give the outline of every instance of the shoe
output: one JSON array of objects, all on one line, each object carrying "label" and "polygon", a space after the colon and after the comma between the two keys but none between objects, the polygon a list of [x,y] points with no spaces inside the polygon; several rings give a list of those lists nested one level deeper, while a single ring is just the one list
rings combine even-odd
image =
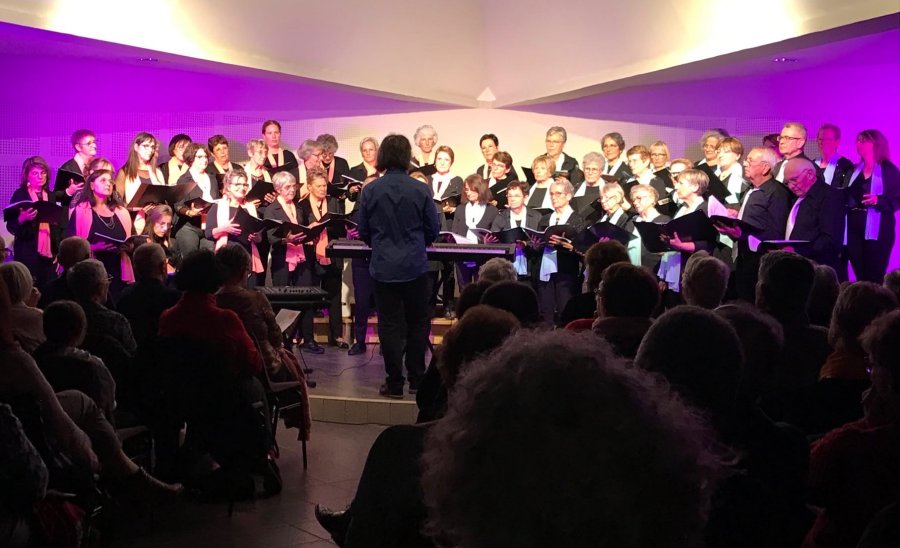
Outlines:
[{"label": "shoe", "polygon": [[416,383],[410,382],[408,388],[408,394],[413,395],[417,394],[418,388],[418,383]]},{"label": "shoe", "polygon": [[340,511],[334,511],[327,507],[322,505],[316,504],[315,511],[315,516],[318,522],[332,537],[338,545],[342,545],[352,516],[346,510]]},{"label": "shoe", "polygon": [[324,354],[325,349],[314,341],[310,341],[300,346],[301,350],[311,354],[318,354],[316,355]]},{"label": "shoe", "polygon": [[329,341],[329,345],[333,347],[335,347],[339,349],[345,350],[349,348],[349,344],[344,341],[339,339],[337,339]]},{"label": "shoe", "polygon": [[387,384],[383,384],[379,390],[379,395],[394,399],[403,399],[403,390],[402,385],[399,389],[394,389],[390,388]]},{"label": "shoe", "polygon": [[365,354],[367,350],[365,343],[359,343],[355,343],[349,348],[348,355],[351,356],[362,354]]},{"label": "shoe", "polygon": [[141,467],[138,471],[124,478],[121,482],[119,489],[123,495],[135,501],[155,505],[174,502],[184,492],[184,487],[180,484],[170,484],[160,481],[149,474]]}]

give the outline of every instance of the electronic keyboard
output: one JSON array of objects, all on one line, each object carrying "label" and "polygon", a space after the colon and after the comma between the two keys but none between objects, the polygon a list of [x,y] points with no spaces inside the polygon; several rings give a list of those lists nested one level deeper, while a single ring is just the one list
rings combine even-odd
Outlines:
[{"label": "electronic keyboard", "polygon": [[[429,260],[454,262],[459,261],[484,261],[496,257],[512,260],[515,255],[515,244],[472,244],[434,243],[426,248],[427,256]],[[326,256],[333,258],[371,258],[371,248],[360,240],[351,240],[339,239],[329,241],[326,251]]]}]

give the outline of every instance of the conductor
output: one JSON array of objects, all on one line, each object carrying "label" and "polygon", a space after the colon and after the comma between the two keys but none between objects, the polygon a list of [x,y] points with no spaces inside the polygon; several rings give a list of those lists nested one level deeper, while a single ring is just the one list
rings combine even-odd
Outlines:
[{"label": "conductor", "polygon": [[404,382],[402,363],[405,343],[405,361],[410,393],[415,393],[425,368],[425,354],[429,329],[428,299],[429,293],[426,247],[436,239],[440,229],[439,219],[429,187],[408,176],[406,172],[411,160],[411,145],[406,137],[392,134],[386,137],[378,151],[377,169],[385,174],[363,188],[358,203],[359,210],[358,225],[360,238],[372,248],[370,269],[378,311],[378,331],[385,363],[386,381],[379,391],[381,395],[397,399],[403,398]]}]

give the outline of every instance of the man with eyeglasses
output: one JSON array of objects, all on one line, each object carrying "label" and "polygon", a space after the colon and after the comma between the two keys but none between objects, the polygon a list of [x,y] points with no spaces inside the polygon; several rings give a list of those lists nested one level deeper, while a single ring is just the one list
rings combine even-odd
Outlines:
[{"label": "man with eyeglasses", "polygon": [[97,155],[98,143],[96,136],[91,130],[79,129],[72,134],[71,143],[75,152],[74,157],[63,164],[57,172],[53,189],[53,200],[66,207],[71,203],[73,196],[83,188],[87,168],[93,158]]},{"label": "man with eyeglasses", "polygon": [[733,287],[737,297],[752,303],[755,299],[755,288],[757,280],[760,256],[758,248],[761,241],[784,239],[788,216],[791,206],[791,194],[787,187],[775,181],[773,177],[773,167],[777,162],[775,154],[770,148],[756,147],[749,152],[744,161],[744,176],[752,186],[742,197],[740,208],[736,213],[737,218],[758,229],[754,234],[746,234],[738,227],[728,227],[716,222],[716,229],[721,233],[737,241]]},{"label": "man with eyeglasses", "polygon": [[[773,168],[773,176],[779,182],[784,182],[784,169],[788,160],[795,158],[801,158],[809,160],[804,153],[804,148],[807,138],[807,130],[803,124],[796,122],[789,122],[784,125],[778,138],[778,148],[782,158]],[[816,177],[821,177],[818,173]]]},{"label": "man with eyeglasses", "polygon": [[840,128],[833,124],[827,123],[819,128],[816,141],[821,155],[815,161],[815,166],[822,174],[822,178],[825,183],[836,188],[844,188],[850,183],[849,178],[855,168],[854,162],[840,155],[838,149],[840,144],[841,132]]}]

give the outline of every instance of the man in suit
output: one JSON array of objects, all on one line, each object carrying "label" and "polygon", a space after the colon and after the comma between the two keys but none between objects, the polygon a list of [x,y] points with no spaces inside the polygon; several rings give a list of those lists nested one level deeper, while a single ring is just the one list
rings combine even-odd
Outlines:
[{"label": "man in suit", "polygon": [[[804,149],[807,139],[807,130],[803,124],[796,122],[789,122],[784,125],[778,138],[778,148],[782,158],[773,168],[773,177],[780,182],[784,183],[784,170],[789,159],[800,158],[809,160],[804,153]],[[817,173],[817,177],[821,177],[821,173]]]},{"label": "man in suit", "polygon": [[545,143],[547,154],[555,163],[555,172],[568,172],[568,175],[562,175],[574,185],[577,185],[583,181],[584,177],[580,169],[576,159],[564,153],[563,149],[567,140],[567,133],[564,127],[555,126],[548,129],[546,135]]},{"label": "man in suit", "polygon": [[826,123],[819,128],[816,140],[821,156],[815,160],[815,166],[822,174],[823,181],[833,187],[841,189],[850,184],[849,178],[855,167],[852,161],[838,154],[841,135],[841,129],[834,124]]},{"label": "man in suit", "polygon": [[774,152],[766,148],[758,147],[752,149],[744,161],[744,175],[753,187],[744,194],[737,218],[759,230],[753,234],[745,234],[740,227],[726,227],[720,224],[716,225],[717,230],[737,241],[734,280],[733,287],[738,298],[751,302],[755,300],[755,288],[757,280],[760,255],[758,249],[760,241],[783,239],[784,232],[791,203],[790,190],[773,179],[773,168],[778,162]]},{"label": "man in suit", "polygon": [[815,166],[807,159],[795,157],[788,162],[785,168],[785,183],[796,198],[788,216],[784,239],[810,241],[809,251],[799,250],[797,251],[818,263],[828,265],[837,270],[839,265],[839,255],[842,245],[844,229],[844,211],[843,194],[835,188],[817,179]]},{"label": "man in suit", "polygon": [[428,315],[428,266],[426,247],[436,239],[440,228],[437,211],[430,190],[405,174],[412,157],[410,142],[403,135],[388,135],[378,151],[377,169],[386,171],[385,175],[364,187],[358,203],[359,210],[358,229],[361,239],[373,249],[369,268],[375,287],[375,295],[379,313],[378,329],[383,351],[387,379],[380,392],[383,396],[402,399],[404,382],[402,363],[405,349],[405,363],[411,391],[416,391],[425,368],[425,353],[430,325]]}]

